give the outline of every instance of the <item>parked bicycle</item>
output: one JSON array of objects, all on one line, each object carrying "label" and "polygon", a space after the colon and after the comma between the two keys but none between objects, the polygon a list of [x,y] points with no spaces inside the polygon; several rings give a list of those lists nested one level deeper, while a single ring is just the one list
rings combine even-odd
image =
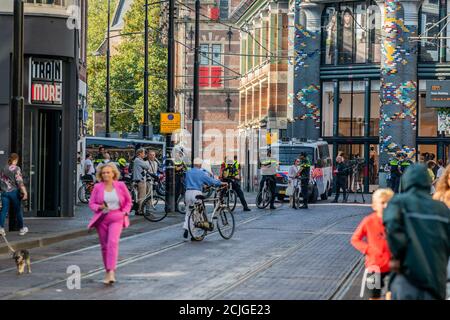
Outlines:
[{"label": "parked bicycle", "polygon": [[[208,200],[202,195],[197,195],[195,204],[189,209],[191,209],[188,226],[192,239],[196,241],[202,241],[208,233],[214,231],[214,222],[222,238],[229,240],[233,236],[235,229],[235,221],[233,213],[228,208],[225,202],[225,198],[224,196],[227,190],[227,187],[222,187],[216,190],[216,194],[219,197]],[[205,204],[205,201],[213,201],[215,205],[212,213],[208,216]]]}]

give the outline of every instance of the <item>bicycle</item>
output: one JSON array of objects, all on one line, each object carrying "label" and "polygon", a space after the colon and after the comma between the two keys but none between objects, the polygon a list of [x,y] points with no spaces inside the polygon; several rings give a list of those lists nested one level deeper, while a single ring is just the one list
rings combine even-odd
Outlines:
[{"label": "bicycle", "polygon": [[225,201],[229,210],[233,213],[235,209],[237,204],[237,194],[235,190],[233,188],[232,180],[230,179],[224,179],[224,183],[225,181],[228,185],[227,190],[226,190],[224,195]]},{"label": "bicycle", "polygon": [[205,201],[207,201],[203,195],[196,196],[196,201],[192,207],[188,222],[189,233],[194,241],[202,241],[208,233],[214,231],[214,219],[216,222],[216,226],[222,238],[228,240],[233,236],[235,229],[235,221],[233,213],[230,211],[225,203],[224,194],[225,186],[216,190],[216,196],[218,193],[218,198],[214,198],[208,201],[213,201],[215,204],[214,209],[209,218],[206,210]]},{"label": "bicycle", "polygon": [[256,200],[256,204],[259,209],[265,209],[270,203],[273,196],[269,186],[269,181],[267,178],[264,182],[262,189],[259,191]]},{"label": "bicycle", "polygon": [[81,177],[82,184],[79,188],[77,192],[77,195],[80,202],[85,204],[89,203],[90,197],[94,187],[95,183],[93,180],[89,179],[85,179]]},{"label": "bicycle", "polygon": [[141,206],[141,213],[144,217],[146,219],[152,222],[157,222],[163,220],[167,215],[166,210],[157,210],[157,206],[160,201],[163,203],[165,202],[165,199],[157,193],[158,183],[158,177],[155,175],[147,172],[144,176],[147,188],[147,192]]}]

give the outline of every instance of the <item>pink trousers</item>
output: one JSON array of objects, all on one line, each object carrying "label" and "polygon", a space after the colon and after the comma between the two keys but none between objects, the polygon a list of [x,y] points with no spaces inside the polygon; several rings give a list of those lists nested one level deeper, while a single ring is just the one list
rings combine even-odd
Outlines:
[{"label": "pink trousers", "polygon": [[120,236],[123,228],[124,218],[124,214],[119,211],[111,211],[100,221],[96,224],[96,228],[98,233],[100,242],[104,266],[107,271],[115,271],[118,257]]}]

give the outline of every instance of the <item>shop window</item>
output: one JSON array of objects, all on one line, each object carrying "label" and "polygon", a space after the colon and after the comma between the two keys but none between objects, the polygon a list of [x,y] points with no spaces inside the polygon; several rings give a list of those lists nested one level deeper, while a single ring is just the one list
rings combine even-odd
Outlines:
[{"label": "shop window", "polygon": [[364,81],[341,81],[339,84],[339,91],[340,95],[339,104],[339,136],[354,137],[364,135],[364,105],[365,83]]},{"label": "shop window", "polygon": [[426,106],[426,81],[420,81],[419,86],[419,94],[418,117],[418,124],[419,126],[418,131],[418,135],[422,137],[437,137],[438,123],[437,108],[431,108]]},{"label": "shop window", "polygon": [[334,103],[334,82],[324,82],[322,85],[322,109],[321,113],[322,117],[322,136],[333,137],[333,133]]},{"label": "shop window", "polygon": [[327,64],[344,64],[380,62],[381,50],[381,25],[380,10],[374,1],[360,1],[358,2],[348,2],[329,5],[324,9],[322,19],[322,63]]}]

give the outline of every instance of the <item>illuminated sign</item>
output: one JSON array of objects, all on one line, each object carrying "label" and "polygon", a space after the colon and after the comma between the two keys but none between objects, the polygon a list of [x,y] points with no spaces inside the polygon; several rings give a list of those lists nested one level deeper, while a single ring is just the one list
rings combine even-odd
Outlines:
[{"label": "illuminated sign", "polygon": [[426,107],[439,108],[446,107],[450,107],[450,80],[427,80],[426,85]]},{"label": "illuminated sign", "polygon": [[35,104],[62,105],[63,64],[62,60],[31,58],[29,60],[29,104]]}]

